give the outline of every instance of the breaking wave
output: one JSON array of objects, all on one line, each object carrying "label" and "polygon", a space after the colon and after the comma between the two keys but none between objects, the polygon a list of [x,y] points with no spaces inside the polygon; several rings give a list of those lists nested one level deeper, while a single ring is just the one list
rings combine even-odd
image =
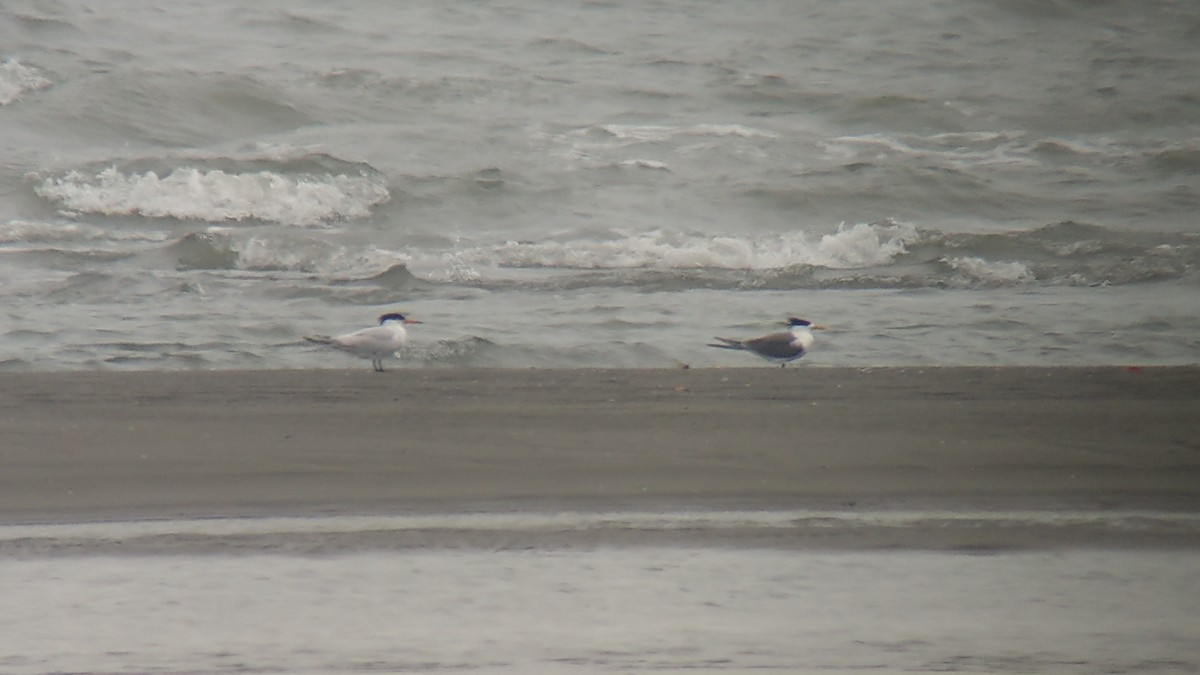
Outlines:
[{"label": "breaking wave", "polygon": [[1124,235],[1093,226],[1063,223],[1029,231],[987,234],[947,233],[896,223],[852,225],[819,237],[802,234],[750,236],[718,235],[680,231],[575,233],[540,242],[508,241],[492,244],[461,242],[451,248],[349,251],[302,241],[276,242],[230,232],[205,241],[208,259],[244,268],[305,270],[371,278],[399,263],[415,276],[431,282],[486,287],[514,285],[577,288],[596,286],[637,287],[647,291],[698,288],[761,289],[816,288],[985,288],[1028,285],[1114,285],[1185,278],[1200,267],[1200,239],[1184,236]]},{"label": "breaking wave", "polygon": [[384,177],[368,166],[317,158],[321,161],[283,163],[226,161],[218,162],[192,161],[180,166],[140,168],[138,164],[114,165],[95,170],[73,170],[61,175],[44,178],[34,189],[37,195],[57,205],[65,215],[82,213],[217,222],[259,221],[307,227],[333,221],[369,217],[374,207],[391,199]]},{"label": "breaking wave", "polygon": [[506,242],[495,249],[495,256],[504,267],[557,268],[588,270],[664,268],[673,269],[767,269],[799,265],[809,265],[840,269],[886,264],[906,251],[906,246],[920,237],[915,227],[899,224],[859,224],[815,239],[803,232],[754,237],[693,233],[664,230],[641,233],[613,233],[607,237],[562,239],[543,242]]},{"label": "breaking wave", "polygon": [[40,73],[38,69],[24,65],[12,58],[0,63],[0,106],[7,106],[20,100],[26,93],[42,89],[51,86],[52,82]]},{"label": "breaking wave", "polygon": [[448,238],[411,233],[394,240],[331,241],[324,232],[303,228],[247,228],[216,225],[182,235],[60,222],[13,221],[0,227],[0,254],[54,251],[82,254],[124,251],[175,269],[312,274],[334,286],[349,284],[397,292],[426,284],[480,288],[573,289],[616,286],[650,292],[694,289],[765,290],[840,288],[983,288],[1057,286],[1109,286],[1168,281],[1196,282],[1200,277],[1200,236],[1125,232],[1069,221],[1030,230],[983,233],[946,232],[893,222],[855,224],[823,235],[805,233],[738,235],[664,229],[641,231],[599,228],[564,232],[540,241],[488,239],[486,234]]},{"label": "breaking wave", "polygon": [[1200,237],[1123,233],[1069,221],[1032,230],[995,233],[947,233],[896,222],[848,225],[822,237],[801,233],[742,236],[673,231],[583,233],[536,242],[508,241],[491,247],[469,247],[441,254],[435,259],[409,258],[410,266],[434,280],[492,285],[499,274],[488,269],[541,272],[534,282],[564,287],[631,286],[651,290],[678,290],[690,287],[742,289],[837,288],[982,288],[1029,285],[1114,285],[1187,278],[1200,268]]}]

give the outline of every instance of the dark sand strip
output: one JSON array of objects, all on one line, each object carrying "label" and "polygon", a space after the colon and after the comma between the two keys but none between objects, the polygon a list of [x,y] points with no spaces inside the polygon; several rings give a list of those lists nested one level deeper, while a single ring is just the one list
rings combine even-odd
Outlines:
[{"label": "dark sand strip", "polygon": [[663,370],[539,370],[413,369],[374,373],[367,370],[23,373],[0,373],[0,523],[335,513],[399,513],[492,510],[684,509],[1141,510],[1200,512],[1200,368],[766,368]]}]

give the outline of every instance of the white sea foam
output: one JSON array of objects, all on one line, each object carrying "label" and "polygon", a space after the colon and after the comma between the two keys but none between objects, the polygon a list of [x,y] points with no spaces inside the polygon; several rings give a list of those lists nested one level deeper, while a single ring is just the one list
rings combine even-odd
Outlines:
[{"label": "white sea foam", "polygon": [[973,282],[991,286],[1023,284],[1032,281],[1037,277],[1034,273],[1026,264],[1019,262],[988,261],[977,257],[944,258],[943,261],[953,269]]},{"label": "white sea foam", "polygon": [[661,161],[645,159],[631,159],[619,162],[620,166],[631,168],[670,171],[669,165]]},{"label": "white sea foam", "polygon": [[0,64],[0,106],[7,106],[21,99],[24,94],[51,86],[52,82],[41,74],[38,69],[22,64],[18,61],[11,58]]},{"label": "white sea foam", "polygon": [[822,236],[818,248],[824,257],[824,262],[814,263],[834,268],[849,268],[885,265],[906,252],[908,246],[920,238],[917,230],[913,225],[898,223],[887,223],[883,224],[857,224],[848,228],[844,226],[840,227],[836,233]]},{"label": "white sea foam", "polygon": [[0,223],[0,244],[19,243],[39,244],[108,241],[131,242],[164,242],[169,236],[163,232],[152,232],[137,230],[116,230],[78,222],[46,221],[16,219],[5,223]]},{"label": "white sea foam", "polygon": [[908,225],[886,224],[857,224],[816,239],[803,232],[766,235],[714,235],[666,230],[646,232],[627,232],[610,239],[577,239],[536,242],[508,242],[496,248],[492,255],[502,266],[595,269],[649,268],[654,269],[773,269],[801,265],[808,265],[839,269],[859,268],[886,264],[906,251],[906,246],[918,237],[917,229]]},{"label": "white sea foam", "polygon": [[253,271],[282,271],[320,274],[335,278],[367,278],[395,265],[409,262],[411,257],[397,252],[378,248],[350,249],[330,243],[324,239],[286,232],[258,232],[223,226],[211,226],[201,233],[192,233],[175,242],[182,246],[180,263],[186,268],[223,268],[228,265],[240,270]]},{"label": "white sea foam", "polygon": [[[728,144],[744,145],[765,139],[775,139],[777,135],[769,131],[738,124],[652,125],[610,124],[574,129],[554,138],[566,146],[565,156],[606,167],[614,165],[609,153],[647,144],[666,146],[671,153],[683,151],[687,147],[718,147]],[[616,159],[615,165],[621,167],[670,171],[671,167],[663,160],[638,157]]]},{"label": "white sea foam", "polygon": [[544,271],[597,270],[770,270],[803,266],[837,269],[857,269],[887,265],[906,252],[908,245],[920,237],[915,227],[901,224],[857,224],[817,238],[799,232],[785,235],[715,235],[664,229],[650,232],[616,231],[603,233],[569,233],[544,241],[505,241],[494,243],[460,238],[452,249],[418,247],[401,249],[375,247],[346,249],[300,234],[248,232],[235,228],[216,226],[206,229],[205,238],[218,240],[221,247],[235,253],[238,270],[282,270],[312,272],[343,278],[365,278],[402,263],[418,276],[436,282],[472,282]]},{"label": "white sea foam", "polygon": [[893,135],[875,134],[835,137],[818,143],[828,158],[843,162],[862,161],[876,161],[890,157],[926,161],[932,166],[946,166],[964,169],[975,167],[1002,165],[1033,166],[1039,164],[1029,159],[1022,133],[1013,131],[999,132],[947,133],[928,135],[899,134]]},{"label": "white sea foam", "polygon": [[184,167],[177,168],[162,176],[152,172],[126,174],[113,166],[93,175],[72,171],[63,176],[47,178],[34,189],[39,196],[60,204],[65,212],[116,215],[137,215],[153,218],[174,218],[215,222],[256,220],[306,226],[334,220],[370,216],[372,207],[391,199],[387,187],[371,177],[336,174],[290,176],[268,171],[239,173]]},{"label": "white sea foam", "polygon": [[600,128],[619,139],[638,142],[663,142],[680,136],[713,137],[762,138],[774,138],[776,134],[763,130],[737,124],[704,124],[688,126],[653,125],[633,125],[611,124]]}]

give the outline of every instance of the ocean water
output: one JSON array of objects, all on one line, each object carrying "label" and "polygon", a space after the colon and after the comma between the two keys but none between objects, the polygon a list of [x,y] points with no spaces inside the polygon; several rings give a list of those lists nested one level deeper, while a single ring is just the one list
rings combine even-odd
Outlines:
[{"label": "ocean water", "polygon": [[[499,514],[302,518],[0,526],[0,590],[10,610],[0,615],[0,669],[7,673],[210,672],[641,673],[967,672],[972,673],[1183,673],[1200,671],[1200,564],[1194,546],[1118,550],[1063,545],[1076,525],[1147,529],[1195,540],[1200,522],[1193,514],[843,514],[749,512],[662,514]],[[783,543],[794,529],[876,526],[891,528],[934,527],[965,520],[984,528],[998,524],[1063,527],[1068,536],[1025,550],[946,551],[891,547],[865,551],[779,546],[745,546],[737,533],[745,528],[776,529]],[[634,530],[655,535],[668,543],[614,544],[613,537]],[[672,532],[703,538],[704,543],[671,543]],[[554,546],[536,543],[545,533],[559,536]]]},{"label": "ocean water", "polygon": [[404,311],[421,320],[402,363],[412,366],[715,366],[753,364],[752,356],[705,348],[712,335],[756,336],[794,313],[832,326],[805,360],[822,365],[1197,363],[1200,343],[1200,4],[1170,0],[932,1],[757,2],[596,0],[581,2],[174,2],[12,0],[0,7],[0,363],[7,370],[360,367],[348,356],[327,354],[300,338],[369,326],[383,311]]}]

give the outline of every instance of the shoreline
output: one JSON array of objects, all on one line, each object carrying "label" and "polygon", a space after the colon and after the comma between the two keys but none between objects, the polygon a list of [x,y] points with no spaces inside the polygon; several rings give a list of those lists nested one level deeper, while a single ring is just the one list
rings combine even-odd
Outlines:
[{"label": "shoreline", "polygon": [[1200,367],[1088,367],[786,368],[510,370],[462,369],[331,370],[0,373],[0,438],[0,525],[136,520],[376,514],[611,511],[1047,511],[1200,513],[1200,443],[1193,429],[1200,410]]}]

